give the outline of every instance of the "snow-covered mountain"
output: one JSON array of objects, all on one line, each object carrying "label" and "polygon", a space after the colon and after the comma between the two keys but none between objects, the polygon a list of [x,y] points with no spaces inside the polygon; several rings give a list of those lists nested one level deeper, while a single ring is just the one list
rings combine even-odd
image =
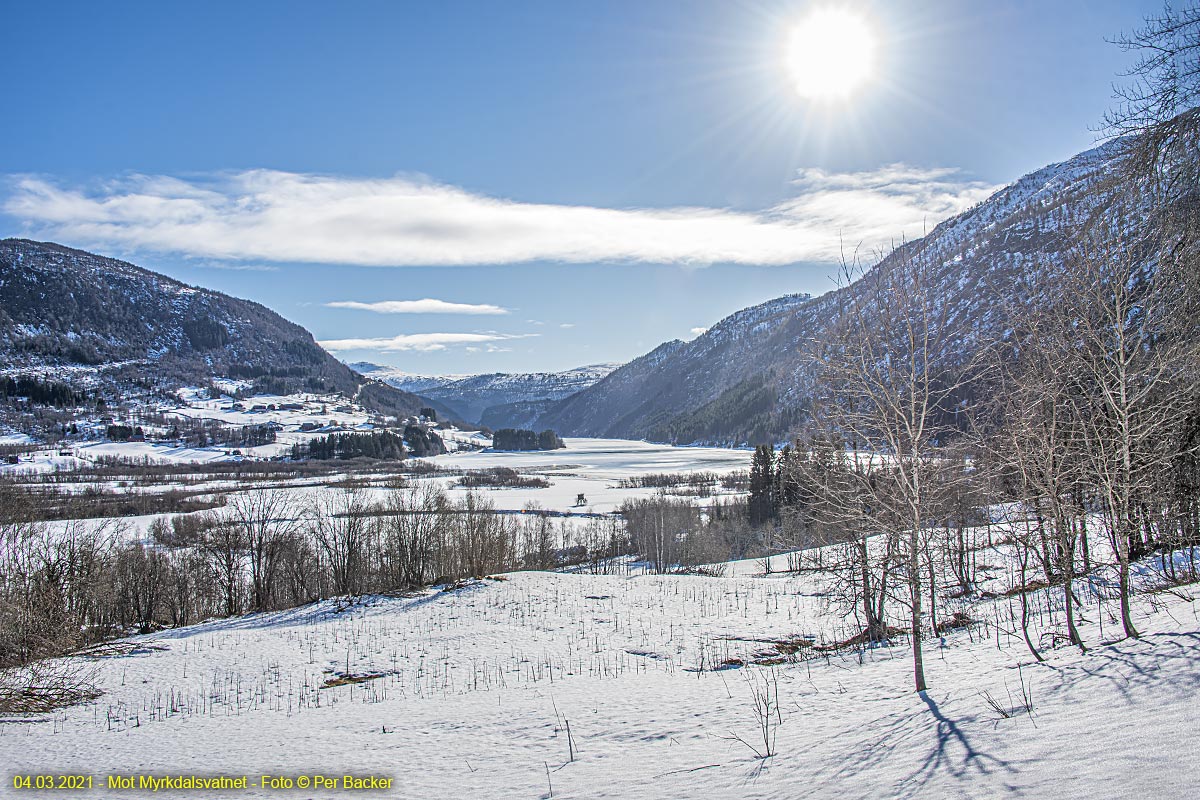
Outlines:
[{"label": "snow-covered mountain", "polygon": [[0,365],[2,374],[56,382],[112,400],[150,393],[170,398],[180,386],[202,386],[219,377],[243,381],[252,392],[282,394],[299,391],[340,394],[374,410],[401,415],[416,413],[428,401],[356,373],[320,347],[308,331],[259,304],[186,284],[129,263],[50,243],[8,238],[0,241]]},{"label": "snow-covered mountain", "polygon": [[481,421],[494,427],[525,424],[530,421],[530,404],[539,413],[549,406],[547,401],[558,401],[595,384],[621,365],[613,363],[588,365],[560,372],[504,373],[434,376],[417,375],[394,368],[365,362],[355,362],[349,366],[357,371],[401,389],[435,399],[457,412],[463,419],[475,422]]},{"label": "snow-covered mountain", "polygon": [[402,390],[417,393],[435,389],[465,378],[472,377],[471,375],[425,375],[410,373],[395,367],[381,365],[366,361],[347,363],[351,369]]},{"label": "snow-covered mountain", "polygon": [[[670,341],[615,371],[591,387],[554,404],[533,423],[567,435],[641,438],[682,444],[701,442],[734,444],[783,440],[803,420],[813,383],[805,354],[835,320],[839,292],[861,292],[871,281],[870,272],[861,280],[815,299],[804,295],[789,295],[734,313],[691,342]],[[886,258],[899,266],[918,256],[934,266],[936,295],[946,302],[950,323],[968,348],[1005,335],[1004,305],[1039,302],[1038,286],[1049,280],[1073,230],[1099,213],[1105,223],[1115,228],[1143,217],[1124,205],[1130,193],[1120,166],[1124,144],[1118,140],[1027,175],[975,207],[944,222],[923,238],[903,245]]]}]

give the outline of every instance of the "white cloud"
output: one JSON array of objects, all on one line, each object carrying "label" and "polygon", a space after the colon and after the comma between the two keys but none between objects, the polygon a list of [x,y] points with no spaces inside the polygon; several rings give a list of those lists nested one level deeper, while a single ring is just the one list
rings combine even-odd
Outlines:
[{"label": "white cloud", "polygon": [[965,181],[956,168],[920,168],[898,163],[868,171],[849,173],[833,173],[816,168],[802,169],[793,184],[798,189],[796,197],[777,206],[777,212],[787,217],[806,220],[811,225],[827,230],[843,232],[843,240],[850,249],[862,243],[869,251],[885,248],[890,244],[921,237],[940,222],[986,199],[1000,187],[976,181]]},{"label": "white cloud", "polygon": [[574,323],[561,323],[559,327],[564,329],[568,329],[576,327]]},{"label": "white cloud", "polygon": [[194,265],[201,268],[224,270],[239,271],[262,272],[276,272],[281,269],[277,266],[269,265],[251,264],[227,261],[223,262],[202,262]]},{"label": "white cloud", "polygon": [[539,334],[463,333],[421,333],[419,334],[404,334],[391,337],[325,340],[318,342],[325,349],[332,352],[363,350],[382,352],[415,351],[427,352],[445,350],[448,346],[464,344],[472,345],[481,343],[533,337]]},{"label": "white cloud", "polygon": [[706,327],[694,327],[690,329],[690,333],[694,336],[699,336],[707,332],[708,328]]},{"label": "white cloud", "polygon": [[697,207],[623,209],[531,203],[477,194],[458,187],[404,176],[367,179],[256,170],[185,180],[161,176],[135,176],[92,187],[66,186],[38,177],[18,177],[2,208],[27,225],[30,233],[99,249],[177,253],[205,259],[327,263],[383,266],[501,264],[539,260],[578,263],[616,261],[701,265],[721,263],[766,265],[837,260],[843,242],[875,249],[904,237],[912,239],[945,218],[987,197],[996,187],[964,179],[954,168],[923,169],[897,164],[866,172],[833,173],[817,169],[804,169],[795,183],[796,196],[759,212]]},{"label": "white cloud", "polygon": [[365,302],[349,301],[337,301],[326,303],[327,307],[363,310],[384,314],[453,314],[476,315],[502,315],[510,313],[508,309],[488,304],[469,304],[450,302],[428,298],[417,300]]}]

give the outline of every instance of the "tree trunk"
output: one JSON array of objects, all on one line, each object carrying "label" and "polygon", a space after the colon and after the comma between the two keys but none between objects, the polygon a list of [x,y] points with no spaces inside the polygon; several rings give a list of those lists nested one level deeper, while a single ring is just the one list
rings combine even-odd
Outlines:
[{"label": "tree trunk", "polygon": [[1028,593],[1025,589],[1026,581],[1026,569],[1028,561],[1028,550],[1025,543],[1018,544],[1019,552],[1019,563],[1020,571],[1019,578],[1021,610],[1021,626],[1023,637],[1031,653],[1038,662],[1043,662],[1044,658],[1032,642],[1028,628]]},{"label": "tree trunk", "polygon": [[1124,631],[1128,638],[1139,638],[1140,636],[1132,620],[1130,601],[1130,554],[1129,550],[1130,534],[1125,520],[1118,519],[1116,535],[1119,566],[1119,585],[1121,618]]},{"label": "tree trunk", "polygon": [[911,612],[911,632],[915,690],[920,693],[927,689],[923,666],[922,641],[922,616],[921,605],[922,599],[919,551],[919,520],[914,520],[912,529],[909,536],[908,568],[909,576]]},{"label": "tree trunk", "polygon": [[866,637],[869,642],[874,643],[885,641],[887,637],[887,631],[882,616],[882,609],[875,604],[875,591],[872,586],[869,559],[869,544],[866,536],[861,536],[856,545],[860,560],[862,588],[862,599],[864,614],[866,621]]},{"label": "tree trunk", "polygon": [[936,606],[936,593],[935,574],[932,556],[931,553],[927,555],[927,567],[929,583],[929,599],[930,621],[932,636],[936,638],[939,634],[938,628]]}]

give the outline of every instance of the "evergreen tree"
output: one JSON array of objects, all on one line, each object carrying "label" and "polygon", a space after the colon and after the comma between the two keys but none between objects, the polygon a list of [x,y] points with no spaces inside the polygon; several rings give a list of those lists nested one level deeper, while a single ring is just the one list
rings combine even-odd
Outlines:
[{"label": "evergreen tree", "polygon": [[770,445],[758,445],[755,450],[751,465],[750,480],[749,518],[752,525],[762,525],[775,518],[774,479],[774,448]]}]

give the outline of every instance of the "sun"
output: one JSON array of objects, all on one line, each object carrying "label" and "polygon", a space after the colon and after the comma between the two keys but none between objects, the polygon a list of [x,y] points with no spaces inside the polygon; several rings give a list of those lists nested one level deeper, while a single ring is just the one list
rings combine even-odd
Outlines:
[{"label": "sun", "polygon": [[789,75],[797,91],[804,97],[815,100],[843,100],[872,77],[874,69],[876,43],[875,36],[866,20],[853,12],[837,8],[821,8],[813,11],[793,29],[787,43],[786,62]]}]

